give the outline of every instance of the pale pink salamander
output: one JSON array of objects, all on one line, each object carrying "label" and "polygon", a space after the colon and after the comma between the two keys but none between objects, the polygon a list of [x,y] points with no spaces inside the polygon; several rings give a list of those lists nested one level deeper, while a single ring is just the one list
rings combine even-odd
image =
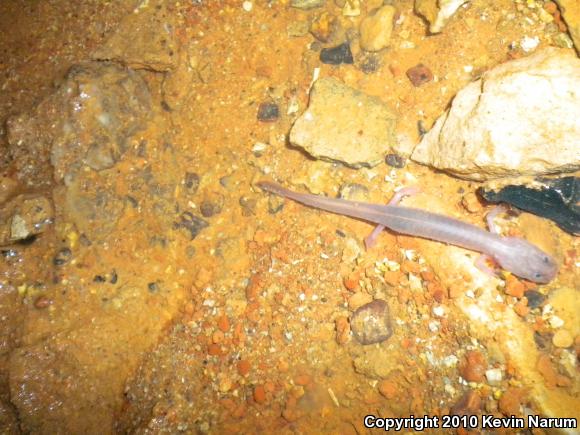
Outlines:
[{"label": "pale pink salamander", "polygon": [[489,232],[474,225],[462,222],[456,219],[418,209],[394,205],[379,205],[355,201],[351,201],[295,192],[269,181],[261,181],[256,184],[264,190],[296,201],[309,206],[375,223],[398,233],[420,237],[454,245],[479,252],[492,258],[504,269],[519,277],[538,283],[547,283],[556,277],[558,266],[552,257],[524,239],[515,237],[503,237],[493,232]]}]

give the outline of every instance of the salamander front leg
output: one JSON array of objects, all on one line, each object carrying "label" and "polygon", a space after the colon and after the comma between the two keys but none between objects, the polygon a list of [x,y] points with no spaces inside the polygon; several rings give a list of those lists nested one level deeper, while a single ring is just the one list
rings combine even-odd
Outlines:
[{"label": "salamander front leg", "polygon": [[[411,196],[421,192],[420,188],[412,186],[408,187],[405,187],[397,191],[391,199],[387,205],[398,205],[403,198],[407,196]],[[375,245],[379,235],[386,227],[382,225],[377,225],[373,231],[366,237],[364,241],[366,249],[369,250]]]}]

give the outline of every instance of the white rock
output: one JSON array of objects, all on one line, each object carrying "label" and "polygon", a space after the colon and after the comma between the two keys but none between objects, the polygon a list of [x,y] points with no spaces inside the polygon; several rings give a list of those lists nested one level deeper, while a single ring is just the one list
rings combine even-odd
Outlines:
[{"label": "white rock", "polygon": [[450,109],[438,119],[432,128],[414,150],[411,158],[417,162],[429,165],[466,179],[479,180],[526,175],[538,175],[574,171],[580,169],[580,124],[578,116],[580,112],[580,61],[570,49],[547,48],[528,57],[504,63],[487,72],[478,80],[470,84],[457,94]]}]

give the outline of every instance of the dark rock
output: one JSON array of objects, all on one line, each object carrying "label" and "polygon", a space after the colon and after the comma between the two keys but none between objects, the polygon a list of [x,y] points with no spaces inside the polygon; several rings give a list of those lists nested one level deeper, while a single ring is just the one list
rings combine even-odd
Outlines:
[{"label": "dark rock", "polygon": [[210,217],[218,214],[222,211],[224,203],[224,196],[218,193],[214,193],[205,198],[200,205],[200,211],[203,217]]},{"label": "dark rock", "polygon": [[180,214],[180,220],[174,223],[174,229],[182,228],[187,230],[190,234],[192,240],[205,228],[209,226],[209,223],[203,219],[194,215],[191,212],[187,211]]},{"label": "dark rock", "polygon": [[72,256],[72,251],[68,248],[63,248],[58,251],[58,252],[53,259],[53,264],[56,266],[61,266],[69,262]]},{"label": "dark rock", "polygon": [[196,192],[199,186],[200,182],[200,178],[198,174],[193,172],[186,172],[184,180],[184,184],[189,191],[189,194],[192,194]]},{"label": "dark rock", "polygon": [[535,290],[529,290],[524,293],[524,295],[527,299],[528,303],[527,306],[532,309],[540,307],[544,302],[546,300],[546,296],[543,294]]},{"label": "dark rock", "polygon": [[399,168],[399,169],[404,167],[406,162],[404,158],[396,154],[388,154],[385,159],[385,161],[387,165],[395,168]]},{"label": "dark rock", "polygon": [[351,52],[349,42],[344,43],[339,45],[331,48],[325,48],[321,50],[320,55],[320,60],[322,63],[334,65],[345,64],[353,64],[354,60]]},{"label": "dark rock", "polygon": [[277,104],[272,102],[264,102],[259,105],[257,116],[258,120],[264,122],[269,122],[276,121],[279,117],[280,113],[279,112],[279,108]]},{"label": "dark rock", "polygon": [[355,311],[351,319],[351,329],[356,340],[360,343],[364,345],[372,344],[382,342],[388,339],[392,334],[391,322],[388,305],[386,301],[378,299],[362,306]]},{"label": "dark rock", "polygon": [[524,186],[512,185],[506,186],[497,192],[491,190],[479,189],[480,193],[484,199],[493,203],[504,202],[521,209],[553,221],[563,230],[574,235],[580,235],[580,206],[576,204],[580,203],[580,177],[569,176],[558,179],[538,179],[544,186],[538,189]]},{"label": "dark rock", "polygon": [[424,84],[433,80],[433,75],[429,68],[421,63],[407,70],[406,73],[407,76],[413,85],[413,86],[418,87]]}]

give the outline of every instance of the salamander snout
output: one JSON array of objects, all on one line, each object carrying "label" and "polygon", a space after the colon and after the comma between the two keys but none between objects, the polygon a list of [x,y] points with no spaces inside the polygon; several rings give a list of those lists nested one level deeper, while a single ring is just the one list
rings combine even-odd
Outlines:
[{"label": "salamander snout", "polygon": [[552,257],[534,245],[524,239],[513,237],[504,238],[507,249],[495,258],[502,267],[517,276],[541,284],[545,284],[554,279],[558,271],[558,266]]}]

